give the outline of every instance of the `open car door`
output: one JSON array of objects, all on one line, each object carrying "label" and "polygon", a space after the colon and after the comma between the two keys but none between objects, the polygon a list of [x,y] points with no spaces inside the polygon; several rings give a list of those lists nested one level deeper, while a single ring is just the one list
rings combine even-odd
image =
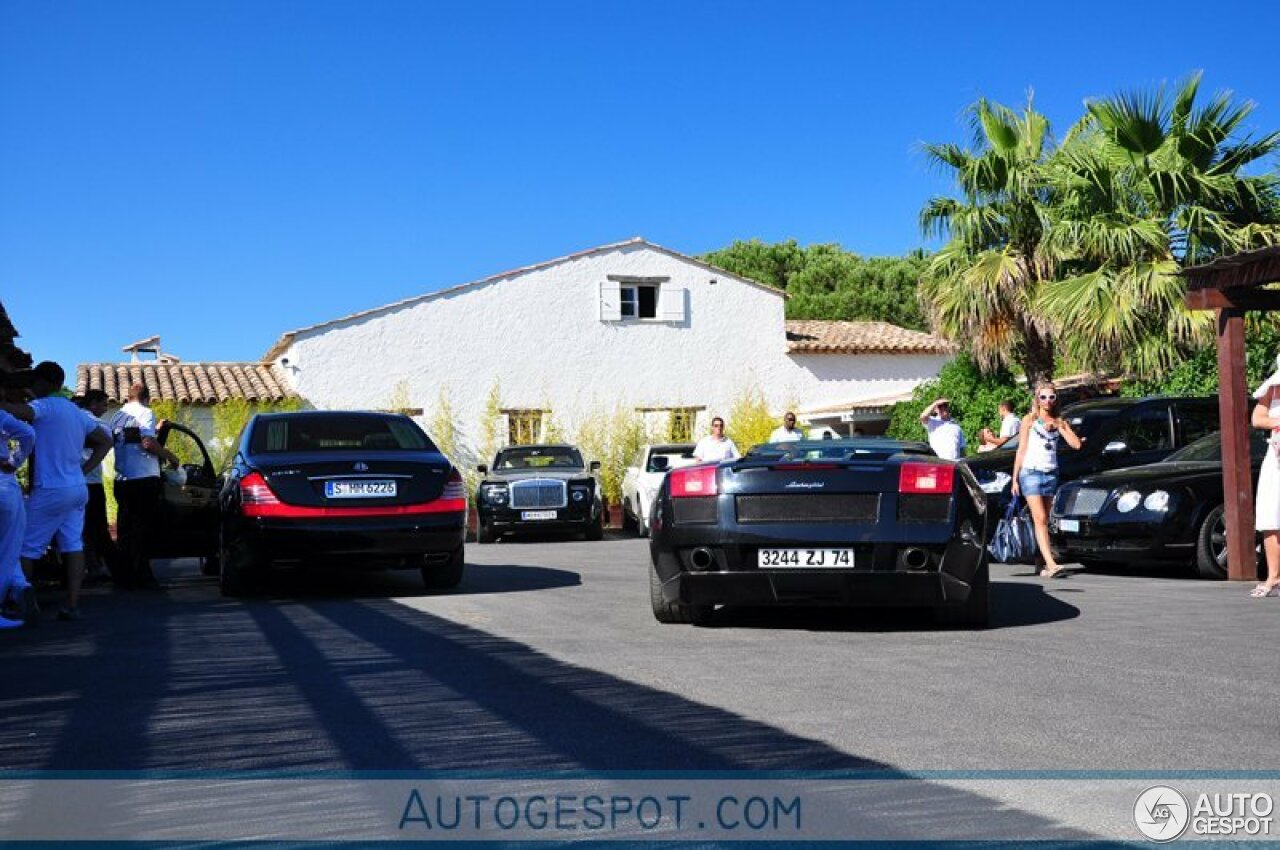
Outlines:
[{"label": "open car door", "polygon": [[160,557],[202,557],[210,565],[216,556],[218,541],[219,481],[204,444],[196,434],[184,426],[166,421],[156,434],[158,442],[178,457],[186,483],[178,483],[167,470],[163,476],[162,497],[159,518],[160,526],[155,537],[155,556]]}]

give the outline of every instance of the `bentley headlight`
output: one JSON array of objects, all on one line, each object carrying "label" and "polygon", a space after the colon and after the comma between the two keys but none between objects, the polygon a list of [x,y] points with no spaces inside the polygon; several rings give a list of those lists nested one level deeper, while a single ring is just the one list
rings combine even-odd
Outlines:
[{"label": "bentley headlight", "polygon": [[1138,506],[1142,499],[1141,494],[1133,490],[1122,492],[1116,502],[1116,509],[1122,513],[1128,513],[1134,510]]},{"label": "bentley headlight", "polygon": [[1150,511],[1159,512],[1167,510],[1170,498],[1168,492],[1163,490],[1157,490],[1147,495],[1143,503],[1144,508]]}]

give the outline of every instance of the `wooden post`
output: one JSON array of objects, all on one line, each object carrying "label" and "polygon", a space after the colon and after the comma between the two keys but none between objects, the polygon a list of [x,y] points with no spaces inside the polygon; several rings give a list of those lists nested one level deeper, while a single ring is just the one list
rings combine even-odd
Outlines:
[{"label": "wooden post", "polygon": [[1228,545],[1228,579],[1235,581],[1254,581],[1257,577],[1255,546],[1254,511],[1249,440],[1249,408],[1245,371],[1244,309],[1224,308],[1216,311],[1218,339],[1219,403],[1221,433],[1226,537]]}]

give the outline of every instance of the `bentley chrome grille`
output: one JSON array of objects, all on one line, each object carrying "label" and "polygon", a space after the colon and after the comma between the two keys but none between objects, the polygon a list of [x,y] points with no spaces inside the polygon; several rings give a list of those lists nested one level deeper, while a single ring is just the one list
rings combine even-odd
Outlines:
[{"label": "bentley chrome grille", "polygon": [[1109,494],[1109,490],[1094,488],[1082,487],[1066,492],[1059,501],[1057,513],[1063,516],[1093,516],[1101,511]]},{"label": "bentley chrome grille", "polygon": [[529,479],[513,482],[510,486],[510,507],[514,509],[561,508],[567,506],[567,490],[565,481],[550,479]]}]

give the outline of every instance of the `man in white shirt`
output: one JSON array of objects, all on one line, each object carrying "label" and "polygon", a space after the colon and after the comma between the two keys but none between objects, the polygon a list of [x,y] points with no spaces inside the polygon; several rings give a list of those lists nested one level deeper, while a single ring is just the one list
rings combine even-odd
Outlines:
[{"label": "man in white shirt", "polygon": [[[36,398],[28,404],[4,404],[4,410],[32,424],[36,435],[32,488],[26,504],[27,525],[21,550],[22,566],[28,579],[32,577],[35,562],[43,556],[51,541],[56,543],[66,569],[67,583],[67,603],[57,612],[60,620],[80,619],[78,604],[84,568],[82,532],[87,495],[84,483],[84,473],[101,462],[111,445],[109,438],[98,429],[94,420],[67,399],[59,395],[66,373],[55,363],[46,361],[34,366],[32,388]],[[84,460],[82,452],[87,445],[93,452]]]},{"label": "man in white shirt", "polygon": [[114,492],[118,507],[117,522],[118,544],[121,551],[119,584],[124,587],[157,587],[150,563],[162,492],[159,461],[164,460],[176,469],[178,458],[157,441],[157,420],[149,405],[150,395],[145,385],[135,382],[129,389],[127,403],[113,415],[109,425],[115,449],[115,479]]},{"label": "man in white shirt", "polygon": [[950,460],[957,460],[964,457],[966,441],[962,429],[951,417],[949,402],[946,398],[939,398],[920,414],[920,422],[927,430],[929,443],[938,457]]},{"label": "man in white shirt", "polygon": [[981,451],[990,451],[1005,446],[1011,438],[1018,435],[1021,421],[1014,411],[1013,401],[1003,399],[998,406],[998,412],[1001,422],[998,436],[994,434],[988,429],[983,429]]},{"label": "man in white shirt", "polygon": [[783,424],[772,432],[769,439],[769,443],[781,443],[796,442],[804,439],[805,435],[800,429],[796,428],[796,415],[789,411],[784,416],[782,422]]},{"label": "man in white shirt", "polygon": [[714,417],[711,423],[711,434],[699,440],[693,452],[694,458],[700,462],[719,462],[738,458],[740,454],[735,444],[724,435],[725,428],[723,419],[719,417]]}]

